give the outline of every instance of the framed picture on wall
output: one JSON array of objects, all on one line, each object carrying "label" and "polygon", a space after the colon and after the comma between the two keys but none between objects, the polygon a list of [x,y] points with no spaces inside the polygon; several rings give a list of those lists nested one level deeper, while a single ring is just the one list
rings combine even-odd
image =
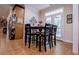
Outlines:
[{"label": "framed picture on wall", "polygon": [[67,17],[67,24],[71,24],[72,22],[72,14],[68,14]]}]

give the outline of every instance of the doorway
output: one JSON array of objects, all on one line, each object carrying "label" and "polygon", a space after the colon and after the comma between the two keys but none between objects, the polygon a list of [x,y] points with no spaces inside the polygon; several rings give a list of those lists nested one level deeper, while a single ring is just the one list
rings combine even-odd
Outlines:
[{"label": "doorway", "polygon": [[63,29],[62,22],[63,24],[62,19],[63,9],[58,9],[60,10],[53,11],[45,14],[45,23],[56,25],[57,25],[57,30],[56,34],[57,40],[62,40],[63,33]]},{"label": "doorway", "polygon": [[57,25],[57,29],[56,36],[58,39],[61,39],[61,31],[62,33],[61,29],[62,31],[61,22],[61,14],[57,14],[59,15],[55,15],[53,19],[53,24],[56,25]]}]

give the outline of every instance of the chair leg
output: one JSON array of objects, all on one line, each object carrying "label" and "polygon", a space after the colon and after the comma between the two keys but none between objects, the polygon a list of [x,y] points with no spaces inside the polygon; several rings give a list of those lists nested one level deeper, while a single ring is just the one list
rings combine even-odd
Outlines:
[{"label": "chair leg", "polygon": [[29,45],[28,48],[30,48],[31,42],[31,36],[29,36],[29,40],[27,41],[29,41]]},{"label": "chair leg", "polygon": [[36,49],[38,45],[38,35],[36,35]]},{"label": "chair leg", "polygon": [[51,42],[53,48],[53,39],[51,34]]},{"label": "chair leg", "polygon": [[27,44],[27,34],[25,37],[25,47]]},{"label": "chair leg", "polygon": [[50,36],[48,36],[48,41],[50,49],[51,49],[51,45]]},{"label": "chair leg", "polygon": [[54,44],[56,47],[56,34],[54,34]]},{"label": "chair leg", "polygon": [[44,45],[45,53],[47,51],[46,48],[46,37],[44,40]]}]

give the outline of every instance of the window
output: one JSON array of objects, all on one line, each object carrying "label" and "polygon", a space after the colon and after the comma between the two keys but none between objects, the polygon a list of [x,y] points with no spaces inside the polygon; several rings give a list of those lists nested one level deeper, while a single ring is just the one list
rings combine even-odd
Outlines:
[{"label": "window", "polygon": [[57,10],[46,13],[45,16],[49,16],[52,15],[63,12],[63,8],[59,8],[61,9],[57,9]]}]

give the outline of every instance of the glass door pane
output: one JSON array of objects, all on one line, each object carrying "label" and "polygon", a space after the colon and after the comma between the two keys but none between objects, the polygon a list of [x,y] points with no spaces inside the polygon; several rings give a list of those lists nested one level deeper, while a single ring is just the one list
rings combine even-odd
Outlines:
[{"label": "glass door pane", "polygon": [[61,37],[61,15],[56,15],[54,18],[54,25],[57,25],[57,32],[56,36],[59,37]]}]

